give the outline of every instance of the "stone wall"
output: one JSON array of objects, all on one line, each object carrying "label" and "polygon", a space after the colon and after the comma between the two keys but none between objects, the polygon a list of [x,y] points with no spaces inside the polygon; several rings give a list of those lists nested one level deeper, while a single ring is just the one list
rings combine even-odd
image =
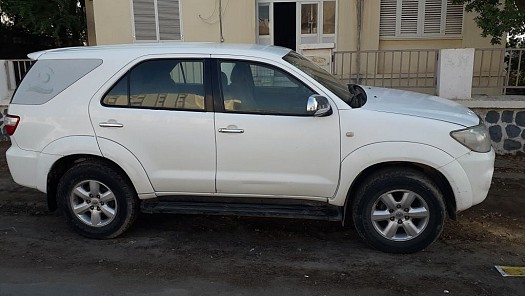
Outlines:
[{"label": "stone wall", "polygon": [[491,139],[497,154],[525,154],[525,109],[473,109],[473,110],[482,117],[489,130]]}]

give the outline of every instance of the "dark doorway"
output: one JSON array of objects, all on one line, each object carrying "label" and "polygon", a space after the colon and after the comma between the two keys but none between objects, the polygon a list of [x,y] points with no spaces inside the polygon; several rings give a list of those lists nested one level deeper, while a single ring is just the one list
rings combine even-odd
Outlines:
[{"label": "dark doorway", "polygon": [[274,3],[274,45],[285,47],[296,50],[296,3],[292,2],[285,2],[283,3]]}]

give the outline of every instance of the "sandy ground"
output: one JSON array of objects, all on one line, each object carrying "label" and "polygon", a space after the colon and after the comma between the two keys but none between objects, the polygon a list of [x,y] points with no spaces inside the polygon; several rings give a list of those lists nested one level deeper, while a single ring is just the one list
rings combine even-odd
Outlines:
[{"label": "sandy ground", "polygon": [[45,194],[16,185],[9,175],[4,157],[7,143],[2,142],[0,149],[0,295],[254,295],[525,295],[525,278],[504,278],[495,270],[494,265],[525,266],[525,157],[498,158],[497,169],[490,194],[485,202],[459,215],[458,221],[448,221],[442,237],[427,249],[413,255],[392,255],[374,251],[362,243],[354,229],[341,227],[338,223],[313,221],[207,216],[166,215],[142,215],[133,228],[120,238],[104,241],[85,239],[72,232],[58,214],[46,212]]}]

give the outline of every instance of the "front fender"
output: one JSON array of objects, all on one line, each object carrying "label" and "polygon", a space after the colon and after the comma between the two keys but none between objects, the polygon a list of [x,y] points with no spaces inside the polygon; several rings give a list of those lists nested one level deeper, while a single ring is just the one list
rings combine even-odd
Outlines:
[{"label": "front fender", "polygon": [[329,200],[329,203],[338,206],[344,206],[348,192],[354,181],[364,170],[374,165],[390,162],[402,162],[422,164],[437,169],[453,161],[455,158],[444,151],[433,146],[420,143],[406,142],[379,142],[360,147],[344,157],[341,166],[340,180],[338,189],[335,196]]}]

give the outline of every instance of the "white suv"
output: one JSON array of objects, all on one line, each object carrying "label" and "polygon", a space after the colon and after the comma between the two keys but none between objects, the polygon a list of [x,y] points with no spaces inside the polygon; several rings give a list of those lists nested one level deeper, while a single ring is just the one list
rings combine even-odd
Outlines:
[{"label": "white suv", "polygon": [[372,246],[385,252],[406,253],[418,251],[432,243],[441,233],[447,213],[452,219],[459,212],[483,201],[489,189],[493,171],[494,155],[485,126],[471,110],[441,98],[404,91],[344,84],[300,55],[287,49],[269,46],[198,43],[177,43],[60,49],[33,53],[28,56],[37,61],[22,82],[12,99],[5,122],[12,144],[6,155],[10,170],[16,183],[46,192],[50,209],[60,209],[71,226],[83,236],[100,239],[117,237],[131,225],[139,212],[235,215],[321,219],[354,223],[359,234]]}]

